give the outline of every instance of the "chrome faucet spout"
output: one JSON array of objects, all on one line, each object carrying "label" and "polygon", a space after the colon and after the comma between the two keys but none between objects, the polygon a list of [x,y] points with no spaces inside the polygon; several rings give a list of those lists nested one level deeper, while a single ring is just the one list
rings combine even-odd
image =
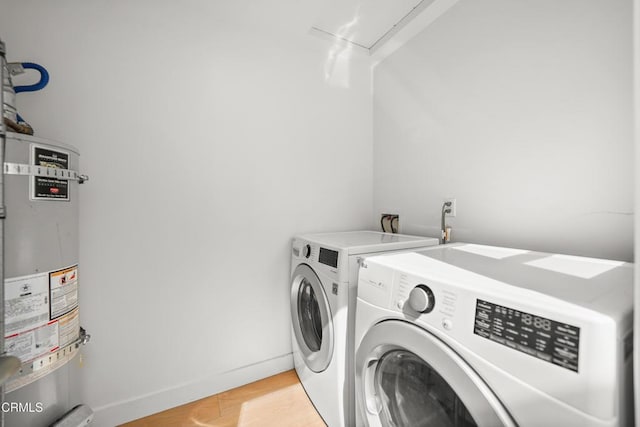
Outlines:
[{"label": "chrome faucet spout", "polygon": [[441,215],[441,232],[440,243],[442,244],[446,243],[445,240],[446,232],[445,219],[445,215],[451,213],[451,208],[452,202],[448,201],[443,203]]}]

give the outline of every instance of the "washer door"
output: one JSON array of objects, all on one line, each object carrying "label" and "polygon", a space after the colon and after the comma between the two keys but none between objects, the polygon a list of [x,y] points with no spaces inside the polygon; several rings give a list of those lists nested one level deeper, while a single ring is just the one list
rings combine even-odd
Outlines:
[{"label": "washer door", "polygon": [[361,417],[368,426],[419,427],[468,427],[477,426],[482,427],[515,426],[514,422],[496,397],[484,382],[466,362],[438,338],[415,325],[402,321],[391,320],[376,324],[368,331],[358,349],[356,357],[356,392]]},{"label": "washer door", "polygon": [[306,365],[314,372],[321,372],[325,370],[331,361],[333,349],[333,328],[331,312],[326,294],[320,280],[311,267],[305,264],[300,264],[295,270],[292,278],[291,297],[291,310],[293,329],[295,337]]}]

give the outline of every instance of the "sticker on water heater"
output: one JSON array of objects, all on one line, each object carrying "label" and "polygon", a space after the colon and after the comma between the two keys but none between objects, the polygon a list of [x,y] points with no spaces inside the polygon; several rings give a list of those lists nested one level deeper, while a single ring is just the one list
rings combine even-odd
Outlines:
[{"label": "sticker on water heater", "polygon": [[[69,201],[69,181],[51,177],[34,176],[31,187],[31,200],[48,200]],[[69,154],[65,152],[50,149],[36,145],[32,145],[32,165],[41,166],[58,169],[69,169]]]},{"label": "sticker on water heater", "polygon": [[26,362],[56,350],[59,346],[58,326],[58,322],[54,321],[41,327],[26,332],[5,337],[5,351],[9,354],[18,357],[22,362]]},{"label": "sticker on water heater", "polygon": [[56,319],[78,307],[78,269],[76,265],[67,268],[49,273],[50,305],[50,320]]},{"label": "sticker on water heater", "polygon": [[49,273],[40,273],[38,274],[5,279],[5,301],[4,305],[5,311],[5,336],[17,334],[29,330],[45,325],[49,322],[50,318],[49,314]]},{"label": "sticker on water heater", "polygon": [[43,177],[34,177],[34,183],[32,199],[41,200],[60,200],[65,201],[69,200],[69,196],[68,192],[69,184],[67,180],[63,180]]},{"label": "sticker on water heater", "polygon": [[55,369],[65,364],[75,355],[74,344],[79,338],[80,332],[78,297],[78,264],[67,267],[36,274],[5,279],[5,324],[4,351],[19,358],[23,365],[19,375],[5,385],[5,390],[11,391],[33,382]]},{"label": "sticker on water heater", "polygon": [[58,336],[59,346],[63,347],[70,344],[75,341],[79,338],[79,332],[80,328],[79,319],[79,308],[73,309],[73,311],[62,317],[57,321],[58,325]]}]

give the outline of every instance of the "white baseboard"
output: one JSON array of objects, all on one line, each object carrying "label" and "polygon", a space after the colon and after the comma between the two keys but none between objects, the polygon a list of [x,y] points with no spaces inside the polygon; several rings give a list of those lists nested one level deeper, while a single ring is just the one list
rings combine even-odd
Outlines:
[{"label": "white baseboard", "polygon": [[123,401],[113,403],[94,409],[95,416],[91,427],[111,427],[200,399],[243,385],[289,370],[293,368],[292,354],[288,353],[274,358],[207,377],[200,380],[171,387]]}]

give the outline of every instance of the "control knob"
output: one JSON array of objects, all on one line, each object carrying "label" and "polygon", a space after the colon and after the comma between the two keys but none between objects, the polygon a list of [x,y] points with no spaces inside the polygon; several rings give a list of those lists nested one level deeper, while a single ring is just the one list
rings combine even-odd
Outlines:
[{"label": "control knob", "polygon": [[303,247],[303,255],[305,258],[309,258],[311,254],[311,246],[308,244]]},{"label": "control knob", "polygon": [[422,313],[428,313],[432,311],[434,307],[435,303],[435,298],[433,293],[429,287],[423,284],[415,286],[412,290],[409,295],[409,306],[417,312]]}]

